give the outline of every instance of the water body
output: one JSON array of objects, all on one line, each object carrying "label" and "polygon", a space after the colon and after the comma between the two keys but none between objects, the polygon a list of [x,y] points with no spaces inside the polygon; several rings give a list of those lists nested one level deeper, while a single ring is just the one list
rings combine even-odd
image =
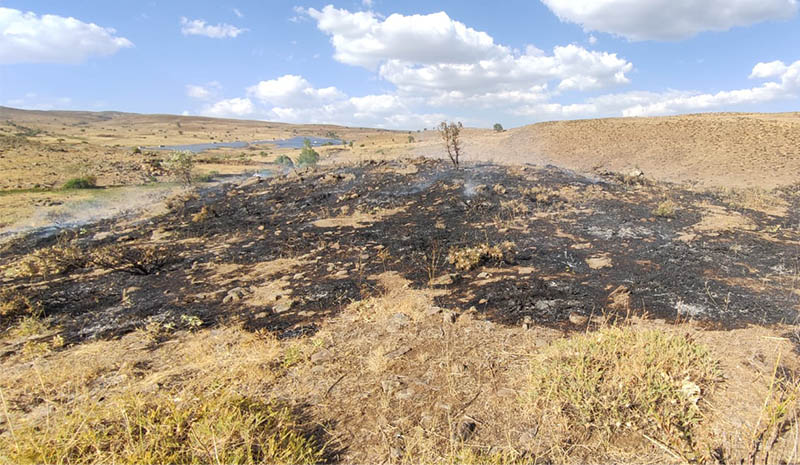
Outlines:
[{"label": "water body", "polygon": [[243,148],[255,145],[275,145],[279,148],[293,148],[298,149],[303,147],[304,139],[310,139],[312,147],[316,147],[328,144],[339,145],[343,145],[344,141],[337,139],[297,136],[288,139],[270,140],[259,140],[250,142],[240,141],[190,144],[180,145],[164,145],[153,147],[145,147],[145,149],[150,150],[187,151],[198,153],[219,148]]}]

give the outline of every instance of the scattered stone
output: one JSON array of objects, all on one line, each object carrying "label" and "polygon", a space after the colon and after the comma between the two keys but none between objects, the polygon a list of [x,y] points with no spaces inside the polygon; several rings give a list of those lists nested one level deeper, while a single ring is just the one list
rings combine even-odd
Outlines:
[{"label": "scattered stone", "polygon": [[391,316],[387,324],[387,331],[394,332],[398,331],[406,326],[411,323],[411,318],[407,315],[403,313],[396,313]]},{"label": "scattered stone", "polygon": [[392,394],[403,386],[404,384],[398,376],[392,376],[381,381],[381,387],[384,393],[391,395]]},{"label": "scattered stone", "polygon": [[441,313],[445,310],[440,307],[434,306],[433,306],[429,308],[428,308],[425,313],[426,316],[433,316]]},{"label": "scattered stone", "polygon": [[443,323],[446,324],[454,324],[458,318],[458,314],[456,312],[450,311],[446,311],[448,312],[444,312],[442,317],[443,319]]},{"label": "scattered stone", "polygon": [[464,419],[457,425],[453,432],[453,440],[457,441],[464,442],[470,439],[473,435],[475,431],[477,426],[475,422],[468,419]]},{"label": "scattered stone", "polygon": [[595,270],[610,267],[612,266],[612,262],[611,257],[607,254],[601,254],[588,258],[585,260],[587,264],[591,269]]},{"label": "scattered stone", "polygon": [[385,354],[384,357],[389,360],[392,360],[401,357],[406,354],[412,350],[412,348],[408,346],[402,346]]},{"label": "scattered stone", "polygon": [[490,274],[487,272],[482,272],[477,275],[478,280],[479,279],[486,279],[490,277]]},{"label": "scattered stone", "polygon": [[522,321],[522,325],[523,329],[527,330],[531,328],[533,323],[532,318],[531,316],[525,316]]},{"label": "scattered stone", "polygon": [[291,310],[292,304],[294,302],[288,301],[290,302],[283,301],[285,302],[280,302],[274,305],[273,309],[275,313],[279,313],[278,314],[287,312]]},{"label": "scattered stone", "polygon": [[507,189],[502,185],[500,184],[496,184],[493,188],[494,193],[499,195],[503,195],[507,193]]},{"label": "scattered stone", "polygon": [[575,312],[571,312],[569,316],[569,321],[573,324],[577,326],[584,326],[588,323],[589,319],[588,316],[584,315]]},{"label": "scattered stone", "polygon": [[461,280],[461,276],[457,273],[452,273],[443,275],[431,281],[431,284],[435,286],[445,286],[454,284]]},{"label": "scattered stone", "polygon": [[412,387],[408,387],[408,388],[398,391],[395,393],[395,397],[399,400],[409,400],[416,396],[416,392]]},{"label": "scattered stone", "polygon": [[392,447],[391,446],[389,456],[390,454],[390,459],[394,462],[399,462],[402,458],[404,453],[402,449],[398,447]]},{"label": "scattered stone", "polygon": [[536,310],[544,312],[552,309],[557,307],[558,303],[558,300],[538,300],[535,305]]},{"label": "scattered stone", "polygon": [[316,364],[329,361],[334,358],[334,354],[330,351],[326,349],[321,349],[314,353],[310,358],[311,364]]},{"label": "scattered stone", "polygon": [[623,285],[620,285],[613,291],[609,294],[608,299],[608,306],[615,310],[627,310],[630,306],[630,296],[631,292],[629,288]]}]

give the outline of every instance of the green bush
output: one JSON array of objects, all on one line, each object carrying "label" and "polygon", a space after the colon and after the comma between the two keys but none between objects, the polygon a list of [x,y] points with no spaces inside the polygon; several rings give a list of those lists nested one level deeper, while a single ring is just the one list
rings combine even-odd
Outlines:
[{"label": "green bush", "polygon": [[320,157],[318,153],[312,148],[310,139],[305,139],[303,149],[302,147],[301,152],[297,159],[297,164],[300,166],[310,165],[314,165],[318,162]]},{"label": "green bush", "polygon": [[495,123],[493,127],[494,131],[497,132],[503,132],[504,130],[503,126],[499,123]]},{"label": "green bush", "polygon": [[96,176],[83,176],[81,177],[73,178],[68,180],[63,186],[64,189],[89,189],[97,187],[96,180]]},{"label": "green bush", "polygon": [[290,167],[294,166],[292,159],[285,155],[280,155],[280,156],[276,158],[275,163],[279,165]]}]

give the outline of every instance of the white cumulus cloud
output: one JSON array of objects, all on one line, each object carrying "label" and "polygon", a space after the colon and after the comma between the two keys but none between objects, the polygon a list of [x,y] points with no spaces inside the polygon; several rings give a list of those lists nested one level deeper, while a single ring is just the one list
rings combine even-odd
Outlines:
[{"label": "white cumulus cloud", "polygon": [[32,12],[24,12],[15,9],[0,7],[0,64],[31,63],[63,63],[74,64],[81,63],[94,56],[109,56],[124,48],[133,47],[133,43],[126,38],[117,36],[115,29],[84,22],[74,18],[46,14],[40,16]]},{"label": "white cumulus cloud", "polygon": [[211,105],[204,107],[201,112],[203,115],[217,117],[243,117],[253,115],[256,111],[256,107],[250,99],[246,98],[232,98],[219,101]]},{"label": "white cumulus cloud", "polygon": [[207,24],[205,20],[200,19],[190,20],[183,16],[180,21],[181,23],[181,31],[183,35],[198,35],[216,39],[231,38],[235,38],[247,30],[228,24],[222,23],[215,25]]},{"label": "white cumulus cloud", "polygon": [[761,79],[775,77],[783,75],[788,70],[788,66],[781,61],[773,61],[771,62],[763,62],[756,64],[750,75],[750,79]]},{"label": "white cumulus cloud", "polygon": [[597,31],[615,34],[633,40],[662,40],[666,41],[686,39],[704,31],[722,31],[739,26],[746,26],[765,21],[787,19],[795,15],[798,9],[798,0],[595,0],[540,0],[563,21],[579,24],[587,31]]},{"label": "white cumulus cloud", "polygon": [[383,19],[373,12],[351,12],[328,5],[321,10],[311,8],[304,11],[317,22],[317,27],[330,36],[335,51],[334,58],[344,63],[377,70],[380,77],[396,86],[400,92],[409,95],[427,94],[434,99],[458,91],[468,98],[488,93],[511,92],[525,92],[532,87],[552,82],[561,91],[583,91],[600,89],[629,83],[627,75],[633,68],[632,64],[612,53],[589,51],[577,45],[556,46],[551,56],[531,45],[521,54],[495,42],[491,36],[452,19],[444,12],[425,15],[405,15],[395,14]]},{"label": "white cumulus cloud", "polygon": [[344,94],[334,87],[328,87],[319,89],[315,88],[302,76],[294,75],[285,75],[275,79],[261,81],[247,89],[248,95],[266,103],[282,106],[303,106],[316,105],[325,102],[343,98]]},{"label": "white cumulus cloud", "polygon": [[470,28],[460,22],[452,20],[445,12],[423,15],[408,15],[393,14],[383,20],[374,12],[352,12],[329,5],[320,10],[310,8],[304,11],[317,22],[317,27],[330,36],[335,50],[335,59],[344,63],[373,69],[387,59],[426,64],[445,63],[463,63],[500,56],[508,53],[507,49],[496,44],[488,34]]},{"label": "white cumulus cloud", "polygon": [[[673,92],[672,95],[656,96],[649,102],[642,102],[622,110],[623,116],[643,116],[664,115],[690,112],[709,111],[749,104],[759,104],[783,99],[796,98],[800,95],[800,61],[787,66],[781,62],[769,63],[773,66],[766,71],[763,63],[759,63],[754,68],[751,76],[766,72],[768,76],[778,78],[757,87],[709,93]],[[775,74],[777,69],[781,70],[780,75]]]}]

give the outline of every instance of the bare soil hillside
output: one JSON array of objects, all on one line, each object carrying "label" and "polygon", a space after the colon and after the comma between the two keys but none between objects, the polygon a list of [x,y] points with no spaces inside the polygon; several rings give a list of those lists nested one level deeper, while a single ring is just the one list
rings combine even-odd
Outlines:
[{"label": "bare soil hillside", "polygon": [[[749,114],[719,113],[647,118],[614,118],[540,123],[499,133],[488,131],[469,131],[465,133],[466,159],[515,164],[522,163],[551,164],[581,171],[600,169],[623,172],[638,168],[654,179],[676,182],[695,182],[708,186],[772,188],[796,182],[800,168],[800,113],[770,114]],[[426,154],[437,147],[422,149]]]}]

